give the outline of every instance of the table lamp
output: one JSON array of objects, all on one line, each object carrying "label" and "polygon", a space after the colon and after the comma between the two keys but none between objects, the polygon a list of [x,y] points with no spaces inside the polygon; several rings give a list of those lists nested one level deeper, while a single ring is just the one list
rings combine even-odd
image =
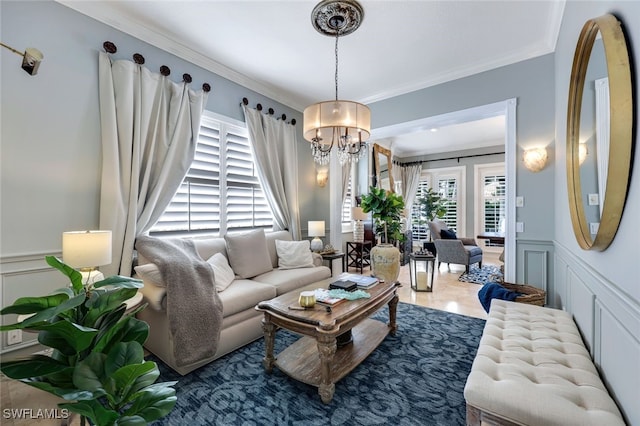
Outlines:
[{"label": "table lamp", "polygon": [[354,242],[364,242],[364,225],[363,220],[368,220],[368,214],[363,212],[362,207],[352,207],[352,216],[355,221],[354,229],[353,230],[353,234]]},{"label": "table lamp", "polygon": [[320,252],[323,248],[323,242],[319,237],[325,237],[325,221],[308,221],[308,234],[310,237],[314,237],[311,242],[310,245],[311,250],[315,252]]},{"label": "table lamp", "polygon": [[62,254],[64,263],[79,270],[82,274],[85,285],[104,279],[104,275],[96,269],[98,266],[109,265],[112,261],[112,235],[111,231],[94,230],[88,231],[72,231],[63,233]]}]

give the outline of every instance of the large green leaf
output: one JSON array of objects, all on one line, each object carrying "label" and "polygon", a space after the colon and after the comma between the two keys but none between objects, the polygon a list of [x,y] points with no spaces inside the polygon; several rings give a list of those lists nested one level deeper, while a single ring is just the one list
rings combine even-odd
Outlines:
[{"label": "large green leaf", "polygon": [[71,411],[79,414],[89,419],[94,425],[101,426],[110,426],[115,424],[119,417],[119,415],[115,410],[107,409],[96,400],[89,400],[87,401],[81,401],[73,403],[65,403],[59,404],[59,408],[65,408]]},{"label": "large green leaf", "polygon": [[144,362],[144,353],[142,345],[136,342],[122,342],[115,345],[108,353],[105,362],[105,374],[111,376],[119,369],[130,364],[139,364]]},{"label": "large green leaf", "polygon": [[115,275],[95,283],[92,285],[96,288],[99,288],[109,286],[116,288],[134,288],[138,289],[144,287],[142,280],[130,277]]},{"label": "large green leaf", "polygon": [[37,329],[41,330],[38,336],[38,341],[44,345],[57,349],[66,355],[72,355],[80,352],[88,348],[91,344],[94,338],[98,334],[98,330],[78,325],[64,320],[39,326]]},{"label": "large green leaf", "polygon": [[38,297],[25,297],[19,298],[10,306],[6,307],[0,311],[0,315],[11,314],[25,315],[39,312],[45,309],[57,306],[69,299],[68,295],[59,293],[46,296]]},{"label": "large green leaf", "polygon": [[73,376],[73,383],[80,389],[90,391],[99,394],[105,394],[106,392],[103,385],[105,378],[104,367],[106,358],[105,354],[93,352],[77,364]]},{"label": "large green leaf", "polygon": [[60,271],[70,279],[75,294],[79,294],[84,288],[82,281],[82,274],[78,271],[70,266],[65,264],[60,260],[54,256],[46,256],[45,258],[47,263],[54,268]]},{"label": "large green leaf", "polygon": [[142,345],[143,345],[147,338],[148,337],[149,327],[147,323],[132,317],[126,317],[109,329],[105,331],[102,330],[97,339],[93,350],[95,351],[108,353],[114,345],[120,342],[126,342],[135,341]]},{"label": "large green leaf", "polygon": [[92,392],[84,391],[79,390],[74,387],[67,388],[52,384],[48,382],[31,381],[23,380],[23,383],[61,397],[68,401],[72,401],[87,400],[94,399],[94,396]]},{"label": "large green leaf", "polygon": [[168,414],[174,407],[177,400],[175,393],[175,389],[171,387],[178,382],[165,382],[152,385],[145,388],[133,396],[134,400],[133,404],[125,411],[124,415],[138,415],[143,417],[148,423],[161,418]]},{"label": "large green leaf", "polygon": [[142,417],[138,416],[124,416],[120,418],[119,418],[117,422],[117,426],[145,426],[149,423]]},{"label": "large green leaf", "polygon": [[149,361],[139,364],[133,364],[124,366],[118,370],[111,376],[114,381],[115,386],[118,391],[117,399],[116,400],[118,404],[128,401],[129,395],[134,393],[137,389],[137,387],[135,387],[137,378],[145,375],[157,369],[156,363]]},{"label": "large green leaf", "polygon": [[63,369],[69,367],[47,356],[41,355],[33,355],[26,359],[15,360],[9,361],[5,361],[0,364],[0,370],[7,376],[14,379],[23,379],[41,376],[62,370]]},{"label": "large green leaf", "polygon": [[26,319],[20,323],[22,328],[30,328],[32,325],[37,326],[43,322],[50,321],[64,312],[71,310],[79,306],[85,301],[85,294],[80,294],[73,298],[69,299],[58,305],[50,308],[45,309]]},{"label": "large green leaf", "polygon": [[116,309],[127,300],[131,298],[136,294],[137,290],[136,288],[122,288],[103,292],[96,292],[92,298],[87,303],[89,310],[84,320],[84,325],[91,326],[95,324],[99,317],[106,313]]}]

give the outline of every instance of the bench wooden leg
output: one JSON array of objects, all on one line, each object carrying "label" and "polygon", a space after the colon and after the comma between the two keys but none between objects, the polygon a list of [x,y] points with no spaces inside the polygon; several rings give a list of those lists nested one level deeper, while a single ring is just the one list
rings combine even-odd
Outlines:
[{"label": "bench wooden leg", "polygon": [[481,411],[478,409],[468,404],[466,406],[466,425],[469,426],[480,426],[481,424]]}]

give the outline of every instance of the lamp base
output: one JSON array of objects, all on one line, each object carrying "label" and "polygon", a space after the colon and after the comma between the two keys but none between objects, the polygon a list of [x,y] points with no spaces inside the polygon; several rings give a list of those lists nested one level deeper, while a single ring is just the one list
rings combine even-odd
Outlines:
[{"label": "lamp base", "polygon": [[104,276],[103,273],[96,269],[81,270],[82,269],[78,271],[82,274],[82,283],[85,285],[92,284],[104,280]]},{"label": "lamp base", "polygon": [[323,243],[321,239],[317,237],[316,237],[310,241],[310,249],[315,252],[321,252],[323,248]]},{"label": "lamp base", "polygon": [[355,222],[353,232],[353,236],[354,242],[363,242],[364,240],[364,223],[360,220],[356,221]]}]

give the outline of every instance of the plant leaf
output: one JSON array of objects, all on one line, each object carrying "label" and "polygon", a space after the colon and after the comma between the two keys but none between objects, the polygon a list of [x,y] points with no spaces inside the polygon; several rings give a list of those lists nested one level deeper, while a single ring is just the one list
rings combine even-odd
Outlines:
[{"label": "plant leaf", "polygon": [[9,361],[5,361],[0,364],[0,370],[7,376],[13,379],[23,379],[41,376],[60,371],[68,367],[68,366],[57,361],[45,355],[33,355],[26,359],[22,359]]},{"label": "plant leaf", "polygon": [[105,354],[92,352],[83,360],[76,365],[73,375],[73,384],[80,389],[90,391],[99,396],[106,393],[103,384],[105,380],[104,367],[106,356]]},{"label": "plant leaf", "polygon": [[[130,364],[124,366],[118,370],[111,376],[114,381],[115,387],[118,391],[116,403],[119,404],[128,402],[130,395],[136,392],[139,387],[135,385],[138,378],[158,370],[155,363],[151,361],[147,361],[140,364]],[[146,376],[145,380],[150,378],[153,376]]]},{"label": "plant leaf", "polygon": [[10,306],[6,307],[0,311],[0,315],[13,314],[24,315],[39,312],[45,309],[57,306],[69,299],[68,295],[59,293],[46,296],[38,297],[23,297],[19,298]]},{"label": "plant leaf", "polygon": [[142,280],[130,277],[115,275],[94,283],[93,285],[95,288],[99,288],[107,286],[111,286],[115,288],[134,288],[138,289],[144,287]]},{"label": "plant leaf", "polygon": [[65,264],[59,259],[54,256],[46,256],[45,258],[47,263],[54,268],[60,271],[70,279],[75,294],[79,294],[84,288],[82,281],[82,274],[78,271],[70,266]]},{"label": "plant leaf", "polygon": [[103,332],[102,330],[97,339],[93,350],[96,351],[108,353],[114,345],[120,342],[127,342],[136,341],[142,346],[148,337],[149,328],[148,324],[145,322],[132,317],[126,317],[110,328]]},{"label": "plant leaf", "polygon": [[116,289],[112,289],[102,292],[94,292],[93,297],[88,302],[88,306],[89,310],[84,320],[84,325],[89,326],[93,326],[101,315],[116,309],[128,299],[132,297],[136,294],[137,290],[136,288],[118,288]]},{"label": "plant leaf", "polygon": [[120,415],[115,411],[104,408],[97,400],[89,400],[87,401],[81,401],[73,403],[65,403],[59,404],[59,407],[67,409],[90,419],[93,424],[99,426],[109,426],[114,425]]},{"label": "plant leaf", "polygon": [[133,404],[125,412],[126,415],[138,415],[143,417],[148,423],[161,418],[168,414],[174,407],[177,399],[175,395],[175,390],[171,387],[178,382],[165,382],[152,385],[145,388],[133,396],[135,398]]},{"label": "plant leaf", "polygon": [[113,375],[119,369],[130,364],[139,364],[144,362],[144,352],[142,346],[137,342],[122,342],[115,345],[108,353],[105,362],[105,374],[109,376]]},{"label": "plant leaf", "polygon": [[64,320],[53,323],[46,323],[36,328],[41,331],[38,336],[38,341],[44,345],[57,349],[65,355],[73,355],[87,349],[91,344],[94,338],[98,334],[98,330],[81,326]]}]

